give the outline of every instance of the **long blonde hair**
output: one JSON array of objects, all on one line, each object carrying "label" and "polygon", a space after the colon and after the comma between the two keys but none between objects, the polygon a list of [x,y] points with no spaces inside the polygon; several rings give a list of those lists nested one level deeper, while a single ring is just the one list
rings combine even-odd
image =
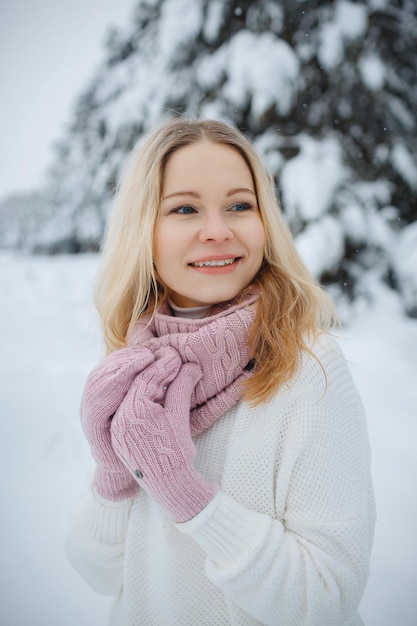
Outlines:
[{"label": "long blonde hair", "polygon": [[135,323],[141,316],[151,314],[166,296],[165,289],[156,276],[153,260],[153,235],[161,200],[162,183],[165,165],[170,155],[183,146],[202,141],[208,141],[229,146],[238,151],[246,162],[252,174],[266,237],[263,265],[252,283],[260,289],[257,311],[249,342],[257,366],[245,385],[245,398],[255,404],[271,398],[278,388],[292,377],[297,369],[300,350],[310,351],[311,341],[337,321],[333,302],[308,271],[296,250],[292,236],[284,220],[275,194],[273,181],[256,151],[243,134],[223,122],[211,120],[189,120],[178,118],[164,123],[141,141],[131,155],[121,179],[105,237],[101,264],[96,291],[96,305],[102,320],[106,350],[110,352],[125,346]]}]

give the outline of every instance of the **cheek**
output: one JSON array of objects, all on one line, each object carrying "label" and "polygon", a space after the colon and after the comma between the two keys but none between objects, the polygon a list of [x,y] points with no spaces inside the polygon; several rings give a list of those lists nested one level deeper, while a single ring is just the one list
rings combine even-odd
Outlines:
[{"label": "cheek", "polygon": [[156,228],[154,235],[153,256],[155,268],[160,280],[167,285],[177,280],[178,273],[181,268],[184,255],[184,250],[185,246],[180,232],[169,224],[162,224]]},{"label": "cheek", "polygon": [[169,236],[169,229],[164,228],[164,226],[160,224],[157,224],[154,232],[153,251],[154,262],[156,267],[163,266],[167,263],[167,260],[172,249],[172,242]]}]

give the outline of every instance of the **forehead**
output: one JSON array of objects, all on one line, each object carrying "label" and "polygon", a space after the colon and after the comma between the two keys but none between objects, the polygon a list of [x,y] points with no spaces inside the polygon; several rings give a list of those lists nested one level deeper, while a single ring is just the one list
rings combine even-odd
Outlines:
[{"label": "forehead", "polygon": [[179,148],[171,154],[166,163],[163,174],[163,189],[174,187],[183,182],[193,182],[197,184],[220,184],[228,182],[232,184],[239,184],[254,188],[252,173],[246,161],[238,150],[228,145],[205,141],[200,141]]}]

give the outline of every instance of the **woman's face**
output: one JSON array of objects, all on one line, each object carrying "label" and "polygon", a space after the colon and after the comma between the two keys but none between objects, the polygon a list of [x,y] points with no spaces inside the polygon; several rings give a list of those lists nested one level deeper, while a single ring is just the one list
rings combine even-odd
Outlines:
[{"label": "woman's face", "polygon": [[264,255],[265,233],[257,202],[253,179],[249,168],[239,152],[228,146],[202,141],[178,149],[168,158],[163,179],[161,205],[155,228],[154,241],[154,261],[160,279],[167,288],[171,298],[179,307],[191,307],[219,303],[233,299],[250,283],[260,268]]}]

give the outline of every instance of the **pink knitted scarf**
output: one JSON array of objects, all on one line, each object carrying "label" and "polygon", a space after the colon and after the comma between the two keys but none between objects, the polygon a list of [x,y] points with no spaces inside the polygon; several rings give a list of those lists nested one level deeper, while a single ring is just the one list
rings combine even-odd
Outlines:
[{"label": "pink knitted scarf", "polygon": [[197,434],[203,431],[235,405],[242,395],[243,389],[241,383],[250,376],[253,363],[248,344],[250,330],[255,316],[257,295],[249,291],[243,300],[237,304],[232,303],[215,307],[211,316],[201,319],[189,319],[173,316],[167,303],[161,305],[149,324],[149,317],[142,318],[137,322],[129,339],[129,345],[142,346],[155,351],[162,346],[170,346],[176,349],[180,355],[183,363],[190,362],[199,364],[203,376],[196,386],[191,400],[190,421],[192,434]]}]

